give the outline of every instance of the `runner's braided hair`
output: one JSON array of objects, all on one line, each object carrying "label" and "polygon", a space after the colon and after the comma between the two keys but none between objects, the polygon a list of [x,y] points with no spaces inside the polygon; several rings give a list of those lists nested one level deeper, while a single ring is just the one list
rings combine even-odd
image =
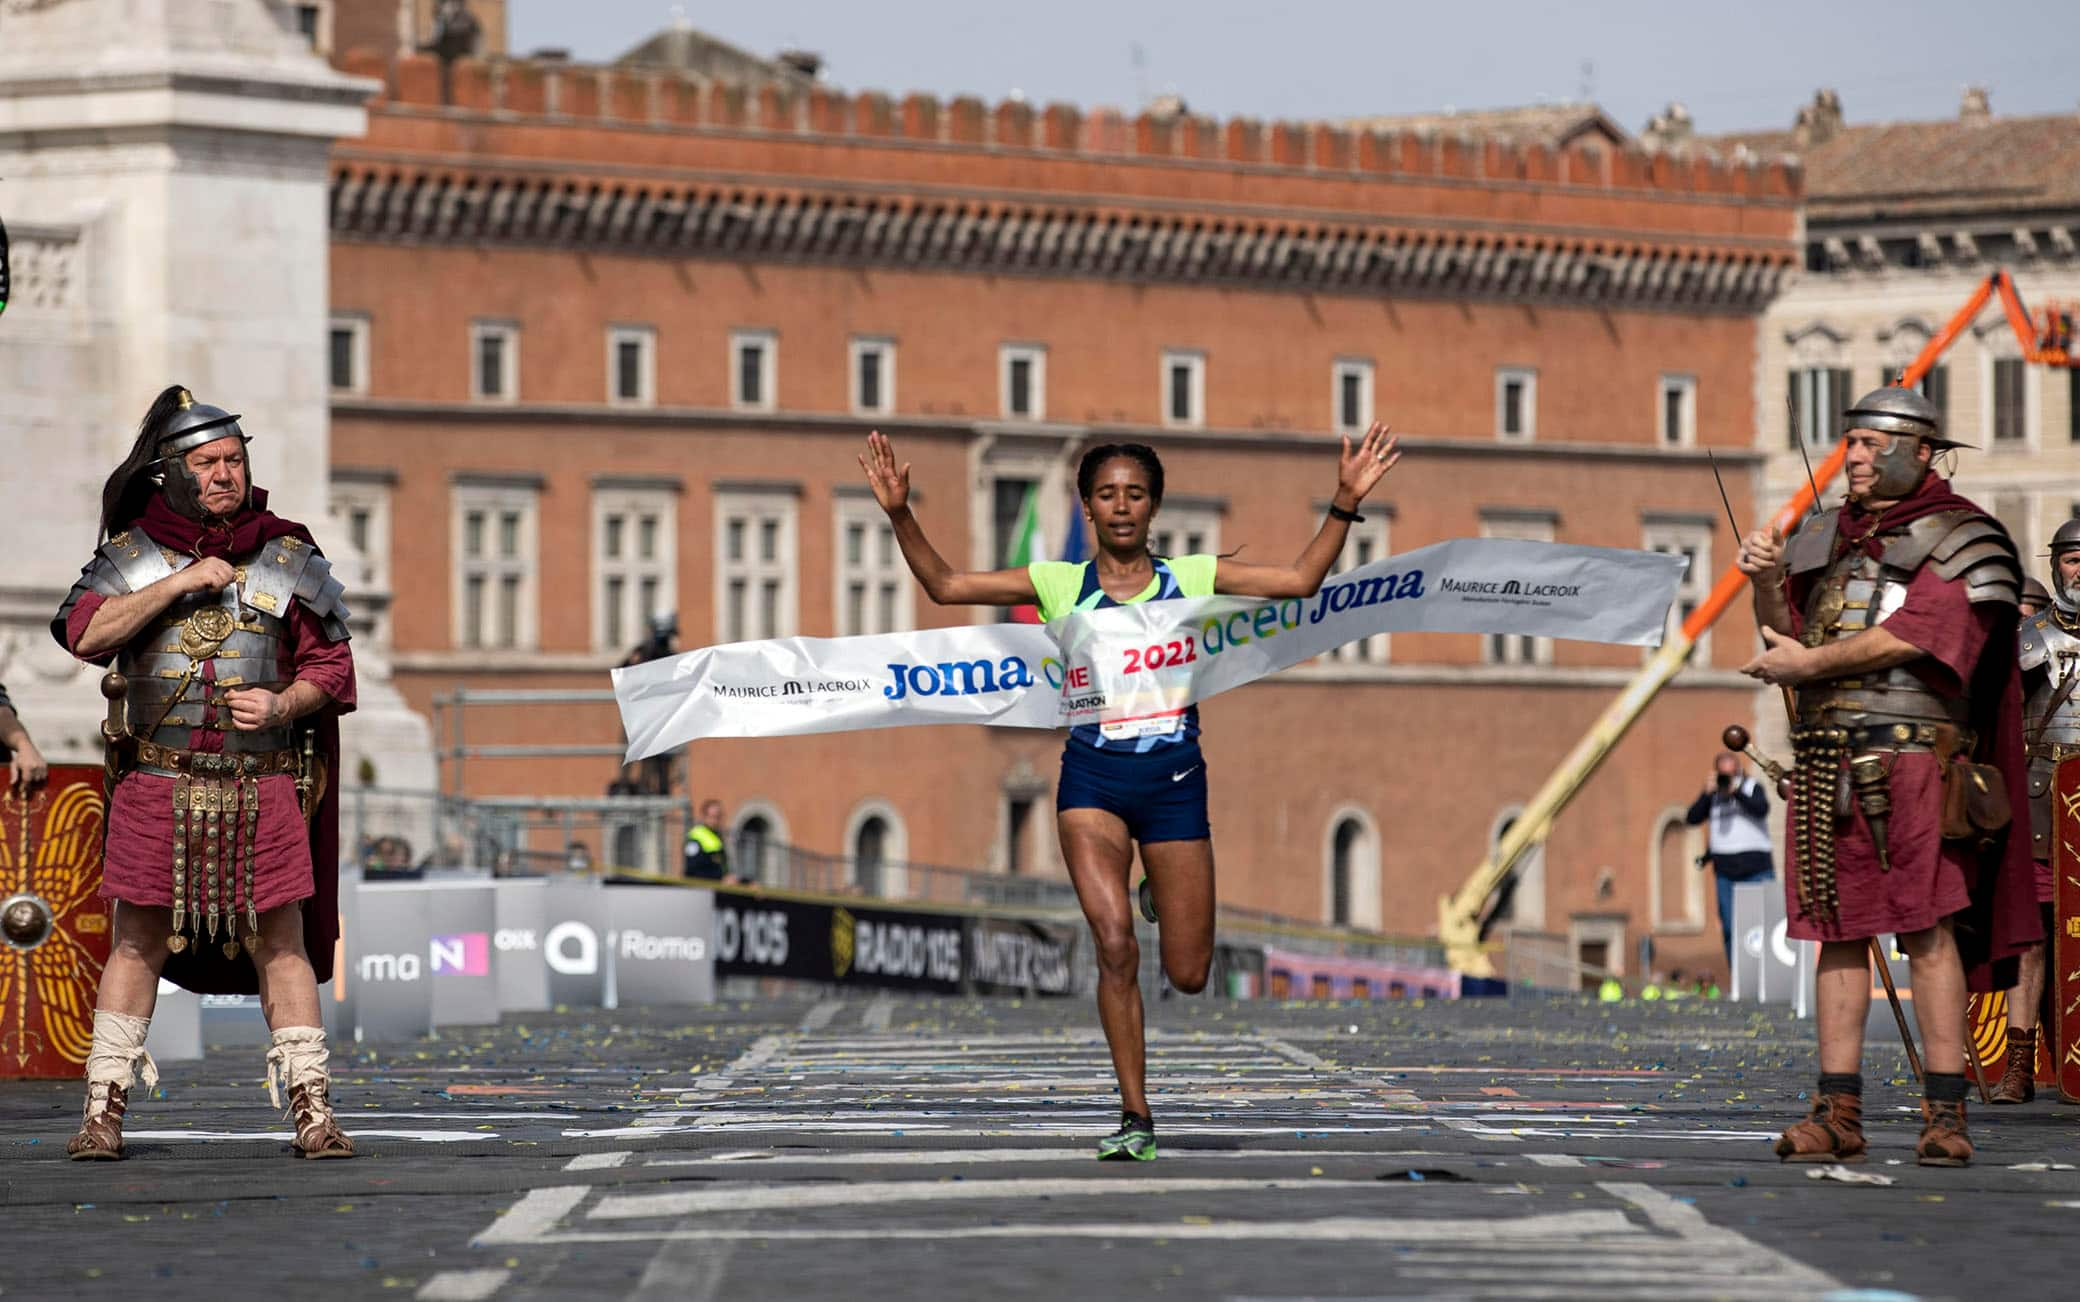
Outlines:
[{"label": "runner's braided hair", "polygon": [[1079,464],[1076,481],[1079,498],[1087,503],[1094,491],[1098,472],[1110,459],[1125,458],[1137,462],[1148,476],[1150,501],[1158,507],[1162,503],[1164,488],[1164,468],[1156,452],[1149,446],[1139,443],[1107,443],[1092,447],[1085,452]]}]

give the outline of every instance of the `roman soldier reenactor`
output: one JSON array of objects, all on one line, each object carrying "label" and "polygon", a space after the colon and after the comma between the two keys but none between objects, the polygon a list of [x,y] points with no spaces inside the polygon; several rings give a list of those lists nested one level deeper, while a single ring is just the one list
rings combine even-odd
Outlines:
[{"label": "roman soldier reenactor", "polygon": [[[2036,897],[2048,935],[2054,891],[2052,802],[2056,768],[2062,760],[2080,755],[2080,702],[2074,691],[2080,684],[2080,519],[2062,523],[2050,543],[2050,580],[2047,604],[2023,620],[2019,632],[2019,662],[2023,671],[2032,851],[2036,866]],[[2038,1028],[2046,980],[2046,945],[2034,947],[2021,956],[2018,978],[2007,1007],[2007,1060],[2002,1078],[1990,1093],[1994,1104],[2021,1104],[2034,1098]]]},{"label": "roman soldier reenactor", "polygon": [[2020,677],[2014,640],[2023,575],[2015,547],[2000,524],[1932,471],[1934,454],[1964,445],[1944,436],[1936,406],[1910,388],[1888,387],[1868,393],[1845,413],[1847,503],[1808,518],[1787,543],[1773,530],[1744,538],[1739,566],[1754,579],[1755,609],[1767,649],[1744,672],[1796,690],[1786,883],[1789,936],[1820,942],[1816,995],[1821,1075],[1810,1116],[1782,1133],[1775,1151],[1788,1162],[1850,1162],[1864,1159],[1861,1064],[1873,937],[1895,935],[1910,959],[1916,1016],[1925,1041],[1924,1126],[1915,1151],[1921,1165],[1962,1167],[1973,1155],[1965,1115],[1966,992],[2014,984],[2015,958],[2041,940],[2027,837],[2012,825],[2006,792],[2024,789]]},{"label": "roman soldier reenactor", "polygon": [[341,585],[304,526],[269,513],[265,492],[252,486],[240,417],[173,386],[159,395],[144,418],[131,453],[104,485],[100,546],[51,623],[53,634],[73,655],[115,668],[104,680],[109,804],[101,896],[116,902],[113,946],[98,989],[84,1122],[67,1149],[75,1159],[119,1159],[129,1092],[140,1075],[148,1088],[157,1080],[145,1043],[160,975],[202,993],[260,993],[272,1036],[267,1078],[278,1107],[285,1084],[300,1157],[348,1157],[354,1149],[333,1118],[317,983],[329,978],[337,926],[337,808],[328,774],[337,766],[336,717],[355,706],[355,680]]}]

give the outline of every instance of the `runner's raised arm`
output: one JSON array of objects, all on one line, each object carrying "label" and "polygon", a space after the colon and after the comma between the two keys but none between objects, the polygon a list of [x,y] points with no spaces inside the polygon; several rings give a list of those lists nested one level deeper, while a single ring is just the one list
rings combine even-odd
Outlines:
[{"label": "runner's raised arm", "polygon": [[889,439],[875,430],[868,437],[868,449],[858,458],[877,502],[887,515],[906,564],[931,600],[938,605],[1016,606],[1035,603],[1036,594],[1029,571],[1024,567],[991,571],[955,571],[932,545],[908,506],[910,463],[897,464]]},{"label": "runner's raised arm", "polygon": [[1343,438],[1337,487],[1328,513],[1315,536],[1293,563],[1284,566],[1245,564],[1224,557],[1218,561],[1214,588],[1219,594],[1279,599],[1312,597],[1318,591],[1343,548],[1350,524],[1363,521],[1357,509],[1369,492],[1399,460],[1398,442],[1386,424],[1373,422],[1355,448],[1348,437]]}]

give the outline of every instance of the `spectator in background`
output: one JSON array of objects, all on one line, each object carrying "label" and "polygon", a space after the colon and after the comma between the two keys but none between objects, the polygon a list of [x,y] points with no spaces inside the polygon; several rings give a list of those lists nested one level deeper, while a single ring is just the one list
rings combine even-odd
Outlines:
[{"label": "spectator in background", "polygon": [[[672,789],[674,754],[669,752],[622,765],[608,789],[608,795],[668,795]],[[628,668],[676,654],[677,621],[676,613],[667,613],[650,615],[648,640],[631,650],[618,667]]]},{"label": "spectator in background", "polygon": [[26,797],[45,783],[48,777],[48,765],[21,722],[4,687],[0,684],[0,759],[6,759],[10,765],[9,786],[17,796]]},{"label": "spectator in background", "polygon": [[726,845],[720,830],[725,822],[725,809],[719,800],[709,799],[701,804],[699,816],[688,829],[683,850],[683,874],[686,878],[717,881],[731,880]]},{"label": "spectator in background", "polygon": [[1761,783],[1747,774],[1739,756],[1723,751],[1716,757],[1713,783],[1700,794],[1687,811],[1685,821],[1690,825],[1708,824],[1706,856],[1718,881],[1716,893],[1724,949],[1730,969],[1733,886],[1739,883],[1773,881],[1774,869],[1768,825],[1768,797]]},{"label": "spectator in background", "polygon": [[567,871],[574,873],[588,873],[592,871],[593,861],[589,847],[582,841],[572,840],[567,845],[565,867]]},{"label": "spectator in background", "polygon": [[2018,608],[2019,617],[2027,618],[2040,612],[2051,600],[2050,594],[2046,586],[2034,577],[2025,578]]}]

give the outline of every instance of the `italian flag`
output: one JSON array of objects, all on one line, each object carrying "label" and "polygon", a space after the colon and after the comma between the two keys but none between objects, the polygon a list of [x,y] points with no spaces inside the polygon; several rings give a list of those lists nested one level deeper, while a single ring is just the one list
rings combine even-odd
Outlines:
[{"label": "italian flag", "polygon": [[[1046,545],[1040,523],[1039,484],[1028,485],[1014,528],[1006,559],[1007,568],[1022,568],[1040,560],[1048,559]],[[1028,604],[1013,608],[1011,618],[1013,622],[1028,624],[1042,623],[1037,606]]]}]

